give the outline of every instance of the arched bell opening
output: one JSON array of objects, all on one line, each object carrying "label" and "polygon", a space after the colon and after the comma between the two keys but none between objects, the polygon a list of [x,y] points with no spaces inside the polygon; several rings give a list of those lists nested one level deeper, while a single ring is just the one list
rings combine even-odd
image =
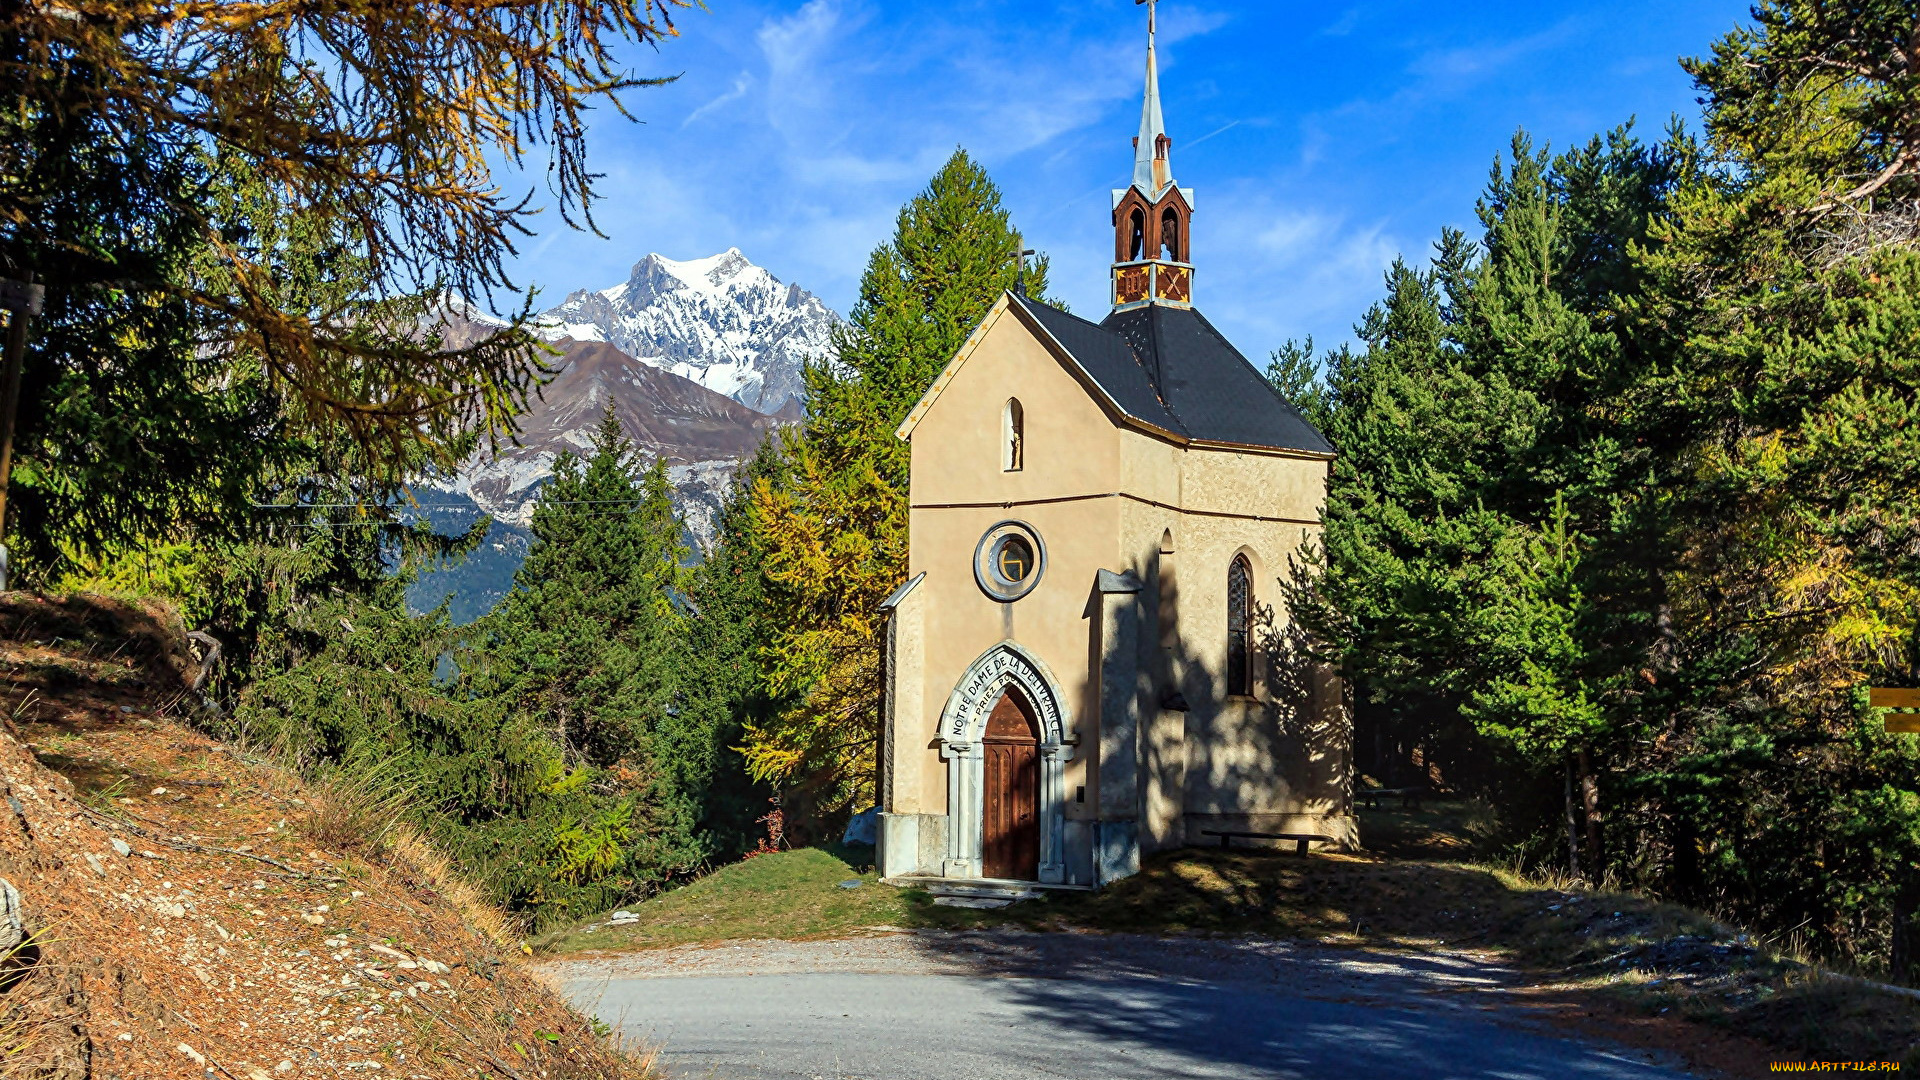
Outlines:
[{"label": "arched bell opening", "polygon": [[1169,261],[1180,262],[1187,261],[1179,214],[1174,207],[1169,206],[1164,209],[1161,215],[1159,238],[1161,253],[1158,257]]}]

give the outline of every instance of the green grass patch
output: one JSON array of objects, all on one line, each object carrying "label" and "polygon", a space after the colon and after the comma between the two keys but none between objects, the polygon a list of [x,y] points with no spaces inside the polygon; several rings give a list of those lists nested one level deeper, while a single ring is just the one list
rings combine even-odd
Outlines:
[{"label": "green grass patch", "polygon": [[[860,872],[840,857],[825,850],[808,848],[755,857],[727,866],[689,884],[628,908],[643,917],[636,925],[585,929],[605,920],[605,916],[545,936],[534,944],[538,950],[557,954],[587,949],[644,948],[751,938],[804,939],[843,936],[872,926],[901,925],[910,904],[905,891],[879,884],[873,871]],[[841,888],[841,882],[860,880],[859,888]]]},{"label": "green grass patch", "polygon": [[[1637,933],[1677,931],[1677,914],[1657,915],[1647,901],[1622,897],[1596,898],[1568,908],[1562,891],[1528,885],[1502,871],[1464,863],[1279,854],[1259,851],[1192,849],[1149,857],[1140,873],[1098,892],[1054,892],[1000,910],[939,907],[924,890],[889,887],[829,850],[810,848],[754,857],[628,909],[641,917],[636,924],[606,927],[604,915],[547,935],[535,944],[548,955],[591,949],[651,948],[754,938],[801,940],[843,936],[878,927],[941,928],[1005,925],[1029,928],[1238,935],[1379,945],[1475,942],[1504,945],[1544,965],[1576,964],[1610,958]],[[1593,923],[1581,912],[1602,908],[1609,914]]]}]

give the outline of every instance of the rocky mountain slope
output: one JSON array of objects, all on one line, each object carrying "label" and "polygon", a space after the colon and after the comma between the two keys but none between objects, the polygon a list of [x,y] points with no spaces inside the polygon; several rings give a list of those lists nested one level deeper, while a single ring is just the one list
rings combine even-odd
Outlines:
[{"label": "rocky mountain slope", "polygon": [[[584,451],[609,400],[635,444],[651,459],[666,459],[678,506],[696,548],[711,545],[715,520],[738,463],[751,455],[774,428],[803,416],[803,365],[826,354],[838,316],[804,288],[784,283],[731,249],[707,258],[682,261],[651,254],[635,264],[626,282],[598,291],[578,291],[540,316],[545,337],[563,350],[558,372],[523,419],[519,444],[476,454],[451,481],[420,488],[416,494],[442,530],[464,530],[483,511],[497,520],[485,543],[460,566],[426,575],[410,590],[409,601],[419,611],[450,599],[452,618],[463,623],[486,613],[508,589],[527,549],[531,504],[561,450]],[[472,305],[452,297],[439,314],[444,339],[451,345],[469,345],[501,323]]]},{"label": "rocky mountain slope", "polygon": [[804,402],[801,372],[804,362],[825,357],[838,317],[816,297],[797,285],[785,284],[733,248],[709,257],[679,262],[653,253],[635,264],[626,282],[598,291],[578,290],[541,316],[552,339],[603,340],[642,362],[688,379],[767,414],[796,409]]},{"label": "rocky mountain slope", "polygon": [[475,894],[427,843],[350,785],[316,786],[197,731],[182,720],[196,666],[175,616],[89,595],[60,599],[0,592],[0,691],[9,720],[0,720],[0,879],[0,1032],[0,1076],[77,1080],[277,1080],[363,1076],[440,1080],[481,1076],[558,1080],[646,1080],[656,1073],[623,1053],[521,969],[516,928]]},{"label": "rocky mountain slope", "polygon": [[461,468],[458,478],[441,486],[441,492],[466,497],[507,524],[528,525],[533,501],[560,452],[587,453],[595,430],[610,402],[628,437],[649,460],[666,460],[678,504],[696,538],[710,539],[713,516],[727,490],[734,466],[752,455],[780,421],[686,379],[637,360],[605,342],[561,339],[558,371],[521,421],[518,445],[502,445],[496,454],[483,450]]},{"label": "rocky mountain slope", "polygon": [[[715,521],[739,463],[752,456],[769,434],[792,418],[765,414],[691,380],[631,356],[603,340],[560,338],[557,371],[522,418],[518,443],[476,453],[451,480],[419,488],[415,493],[442,531],[464,530],[483,511],[497,520],[484,545],[461,566],[425,575],[409,594],[414,608],[423,611],[450,597],[452,618],[462,623],[485,613],[508,589],[527,548],[533,501],[561,451],[586,452],[609,401],[630,439],[649,460],[666,460],[676,502],[693,545],[703,549],[713,542]],[[446,314],[448,339],[465,340],[485,331],[485,324],[460,313]]]}]

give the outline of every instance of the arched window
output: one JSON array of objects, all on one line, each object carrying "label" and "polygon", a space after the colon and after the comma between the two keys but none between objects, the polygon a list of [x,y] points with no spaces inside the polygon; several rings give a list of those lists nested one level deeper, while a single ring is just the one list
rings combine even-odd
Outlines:
[{"label": "arched window", "polygon": [[1179,226],[1178,215],[1172,207],[1168,207],[1163,212],[1160,230],[1160,238],[1164,251],[1163,258],[1177,262],[1184,261],[1179,243]]},{"label": "arched window", "polygon": [[1229,567],[1227,597],[1228,648],[1227,663],[1227,693],[1232,696],[1252,696],[1252,658],[1251,651],[1252,577],[1250,565],[1244,555],[1236,555]]},{"label": "arched window", "polygon": [[1136,206],[1132,211],[1130,217],[1130,248],[1129,261],[1138,261],[1146,258],[1145,245],[1145,234],[1144,230],[1145,218],[1143,210]]},{"label": "arched window", "polygon": [[1024,414],[1022,405],[1017,399],[1009,398],[1005,406],[1003,425],[1003,471],[1021,471],[1024,464]]}]

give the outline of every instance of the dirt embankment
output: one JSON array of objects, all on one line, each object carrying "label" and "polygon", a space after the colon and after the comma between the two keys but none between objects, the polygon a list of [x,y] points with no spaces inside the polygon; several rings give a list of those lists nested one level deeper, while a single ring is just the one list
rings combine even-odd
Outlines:
[{"label": "dirt embankment", "polygon": [[513,927],[476,897],[428,845],[349,789],[309,787],[284,771],[248,758],[180,722],[196,664],[169,615],[91,596],[56,601],[10,592],[0,598],[0,872],[19,894],[12,920],[0,889],[0,946],[12,924],[25,931],[0,991],[0,1077],[271,1080],[362,1075],[431,1079],[486,1076],[511,1080],[635,1080],[653,1075],[521,970]]}]

